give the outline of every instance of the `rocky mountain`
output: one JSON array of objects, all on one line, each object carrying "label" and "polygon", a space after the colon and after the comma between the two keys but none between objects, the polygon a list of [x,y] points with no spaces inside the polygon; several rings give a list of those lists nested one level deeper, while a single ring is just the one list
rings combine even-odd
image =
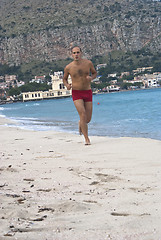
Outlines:
[{"label": "rocky mountain", "polygon": [[6,63],[10,65],[17,65],[35,60],[51,62],[50,61],[67,58],[70,54],[69,48],[74,42],[81,46],[86,57],[90,57],[107,54],[113,50],[136,51],[145,48],[149,51],[156,52],[161,52],[161,1],[143,0],[89,0],[26,0],[0,0],[0,64]]}]

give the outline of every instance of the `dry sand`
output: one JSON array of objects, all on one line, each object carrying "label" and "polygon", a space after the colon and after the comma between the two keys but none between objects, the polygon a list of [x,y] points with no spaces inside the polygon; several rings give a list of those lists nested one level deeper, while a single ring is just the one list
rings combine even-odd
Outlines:
[{"label": "dry sand", "polygon": [[84,146],[84,141],[82,136],[75,135],[64,133],[28,131],[16,128],[4,126],[6,120],[2,118],[0,120],[0,239],[37,240],[132,240],[161,240],[161,191],[161,141],[139,138],[123,138],[91,137],[92,146]]}]

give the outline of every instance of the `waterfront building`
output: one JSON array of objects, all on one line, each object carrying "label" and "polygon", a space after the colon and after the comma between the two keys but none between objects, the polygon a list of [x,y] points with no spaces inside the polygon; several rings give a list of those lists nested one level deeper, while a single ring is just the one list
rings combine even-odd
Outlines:
[{"label": "waterfront building", "polygon": [[160,80],[161,78],[160,73],[154,73],[152,74],[145,74],[144,77],[144,81],[143,79],[144,86],[150,88],[154,87],[158,87],[160,86],[159,82],[160,84]]},{"label": "waterfront building", "polygon": [[115,92],[120,91],[120,87],[119,87],[116,85],[109,85],[111,86],[107,86],[107,91],[110,92]]},{"label": "waterfront building", "polygon": [[[49,91],[42,91],[26,92],[22,93],[23,101],[30,101],[37,100],[48,99],[55,98],[70,97],[71,95],[71,90],[67,90],[63,83],[63,72],[56,72],[52,75],[50,75],[50,76],[52,80],[52,89],[49,89]],[[70,84],[71,82],[71,77],[69,76],[68,80]]]}]

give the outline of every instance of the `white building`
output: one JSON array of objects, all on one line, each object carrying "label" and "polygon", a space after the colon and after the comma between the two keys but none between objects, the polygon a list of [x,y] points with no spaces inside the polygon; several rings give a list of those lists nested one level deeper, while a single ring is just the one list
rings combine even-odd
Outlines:
[{"label": "white building", "polygon": [[117,73],[111,73],[113,74],[108,74],[108,77],[113,77],[113,78],[117,76]]},{"label": "white building", "polygon": [[[57,72],[54,72],[54,75],[50,75],[52,82],[52,89],[55,90],[61,90],[65,89],[65,87],[63,83],[63,72],[61,71]],[[71,82],[71,78],[69,74],[68,81],[70,84]]]},{"label": "white building", "polygon": [[[40,91],[28,92],[22,93],[23,99],[23,101],[40,100],[45,99],[58,98],[63,97],[67,97],[71,96],[71,90],[67,90],[63,83],[63,72],[55,72],[54,75],[50,75],[50,76],[52,80],[52,89],[51,89],[48,91]],[[71,78],[69,75],[68,82],[71,83]]]},{"label": "white building", "polygon": [[11,83],[9,82],[16,81],[17,80],[17,76],[15,75],[10,75],[6,74],[5,77],[6,84],[7,83]]},{"label": "white building", "polygon": [[104,64],[98,64],[96,67],[97,72],[99,69],[104,68],[108,65],[106,63]]},{"label": "white building", "polygon": [[44,83],[45,81],[45,75],[41,76],[34,76],[36,77],[29,82],[31,83],[35,82],[38,83]]},{"label": "white building", "polygon": [[161,74],[159,73],[154,73],[152,74],[145,74],[144,83],[145,87],[149,87],[150,88],[154,87],[158,87],[161,85],[159,83],[161,79]]},{"label": "white building", "polygon": [[150,88],[155,87],[159,87],[159,83],[157,79],[153,78],[145,80],[145,82],[146,86]]},{"label": "white building", "polygon": [[120,87],[119,87],[115,85],[109,85],[111,86],[107,86],[107,91],[110,92],[116,92],[120,90]]}]

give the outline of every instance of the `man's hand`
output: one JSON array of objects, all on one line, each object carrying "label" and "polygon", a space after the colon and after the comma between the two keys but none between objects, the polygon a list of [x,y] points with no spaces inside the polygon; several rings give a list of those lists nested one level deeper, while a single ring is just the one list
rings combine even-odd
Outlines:
[{"label": "man's hand", "polygon": [[68,91],[69,90],[72,88],[72,84],[69,84],[66,86]]},{"label": "man's hand", "polygon": [[86,78],[90,83],[93,79],[91,76],[87,76]]}]

